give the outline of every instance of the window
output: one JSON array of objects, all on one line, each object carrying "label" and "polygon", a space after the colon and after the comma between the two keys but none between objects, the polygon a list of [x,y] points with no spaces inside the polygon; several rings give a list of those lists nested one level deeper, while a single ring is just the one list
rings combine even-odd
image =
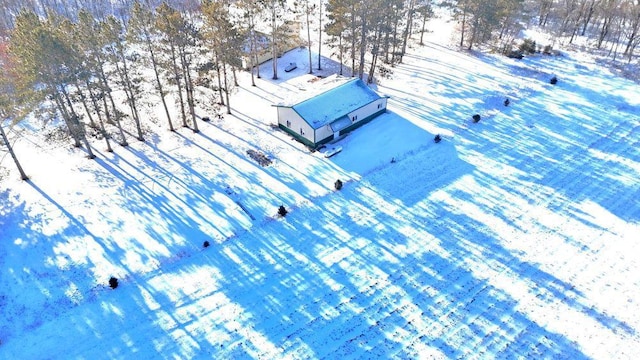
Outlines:
[{"label": "window", "polygon": [[379,110],[382,106],[382,104],[380,103],[378,103],[377,107]]},{"label": "window", "polygon": [[300,128],[300,134],[303,135],[304,135],[304,132],[302,128]]},{"label": "window", "polygon": [[291,123],[290,120],[287,120],[286,122],[286,126],[289,127],[291,127]]},{"label": "window", "polygon": [[352,117],[352,121],[356,121],[357,119],[357,115],[356,115]]}]

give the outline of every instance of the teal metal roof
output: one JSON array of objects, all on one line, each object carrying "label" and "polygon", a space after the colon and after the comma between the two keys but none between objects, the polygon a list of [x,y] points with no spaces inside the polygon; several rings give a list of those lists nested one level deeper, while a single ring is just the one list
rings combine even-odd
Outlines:
[{"label": "teal metal roof", "polygon": [[308,123],[315,129],[325,126],[355,110],[360,108],[382,97],[366,85],[363,81],[358,78],[331,77],[324,79],[326,81],[317,93],[309,94],[304,98],[295,100],[288,104],[282,104],[276,105],[282,107],[289,107],[293,109]]}]

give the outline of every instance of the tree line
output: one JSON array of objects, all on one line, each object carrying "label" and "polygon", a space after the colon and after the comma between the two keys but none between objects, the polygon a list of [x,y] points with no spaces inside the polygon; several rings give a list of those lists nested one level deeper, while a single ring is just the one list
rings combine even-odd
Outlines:
[{"label": "tree line", "polygon": [[[16,122],[35,109],[51,113],[46,118],[60,119],[75,146],[85,148],[90,159],[95,156],[88,138],[92,136],[104,140],[107,151],[113,151],[112,141],[127,147],[129,136],[144,142],[143,122],[140,109],[148,90],[154,91],[160,100],[168,129],[174,132],[177,123],[199,132],[195,109],[198,101],[196,92],[197,86],[203,84],[219,92],[218,102],[227,107],[227,113],[231,112],[228,95],[235,82],[235,77],[245,40],[240,16],[234,19],[229,2],[206,0],[198,3],[198,13],[181,11],[166,2],[152,8],[148,2],[134,1],[126,16],[110,14],[100,18],[83,7],[71,17],[68,10],[63,14],[51,7],[38,11],[28,7],[23,8],[11,21],[12,28],[0,40],[0,122]],[[4,130],[0,134],[12,155],[14,155]],[[245,15],[254,2],[246,1],[248,8],[239,8]]]},{"label": "tree line", "polygon": [[451,8],[459,24],[460,46],[465,46],[469,49],[476,45],[489,43],[498,46],[498,50],[509,51],[521,30],[531,27],[537,27],[552,37],[549,46],[573,44],[578,38],[583,38],[592,49],[615,59],[621,55],[629,62],[634,58],[634,52],[640,42],[640,3],[636,0],[445,0],[442,4]]},{"label": "tree line", "polygon": [[[470,49],[481,44],[493,46],[502,51],[511,50],[522,28],[538,25],[560,42],[571,43],[578,37],[586,37],[595,49],[608,48],[611,57],[621,53],[631,60],[639,41],[640,19],[640,3],[636,0],[445,0],[435,3],[431,0],[186,0],[166,2],[155,0],[4,0],[0,13],[0,124],[18,120],[34,109],[51,112],[49,118],[61,119],[75,146],[85,148],[89,157],[94,157],[89,138],[102,139],[108,152],[113,150],[112,141],[126,147],[130,138],[145,141],[144,123],[141,114],[146,92],[153,91],[162,102],[162,113],[168,129],[174,131],[177,126],[187,127],[198,133],[198,119],[195,110],[202,97],[201,88],[209,88],[216,101],[231,114],[230,94],[237,85],[236,72],[245,66],[250,69],[252,86],[260,76],[259,53],[271,52],[273,80],[278,78],[278,57],[283,50],[281,45],[296,20],[307,29],[302,44],[308,48],[309,74],[322,69],[322,45],[328,45],[332,57],[339,61],[341,75],[357,76],[369,83],[392,74],[394,65],[403,61],[413,35],[423,44],[427,21],[434,16],[437,6],[448,9],[456,22],[460,47]],[[312,46],[317,46],[317,59],[312,59]],[[3,129],[0,139],[10,148]]]}]

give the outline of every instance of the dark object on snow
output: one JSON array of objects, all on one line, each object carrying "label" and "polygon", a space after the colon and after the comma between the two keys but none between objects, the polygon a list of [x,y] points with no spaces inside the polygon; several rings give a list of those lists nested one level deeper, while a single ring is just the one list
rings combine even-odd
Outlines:
[{"label": "dark object on snow", "polygon": [[554,84],[553,85],[557,84],[558,80],[556,76],[553,76],[550,80],[550,84]]},{"label": "dark object on snow", "polygon": [[338,180],[337,179],[335,183],[334,186],[335,184],[335,189],[337,190],[341,190],[342,186],[343,186],[343,182],[339,179]]},{"label": "dark object on snow", "polygon": [[109,280],[109,286],[113,289],[117,288],[119,284],[118,283],[118,279],[114,277],[111,277]]},{"label": "dark object on snow", "polygon": [[270,165],[272,161],[264,154],[255,150],[251,149],[247,150],[247,154],[254,160],[258,162],[261,166],[265,167]]},{"label": "dark object on snow", "polygon": [[285,67],[284,71],[286,72],[290,72],[296,69],[297,67],[296,63],[292,62],[290,64]]},{"label": "dark object on snow", "polygon": [[512,50],[506,54],[507,57],[517,59],[523,59],[524,57],[524,55],[522,51],[518,50]]},{"label": "dark object on snow", "polygon": [[205,248],[209,247],[210,245],[209,241],[204,241],[203,246]]},{"label": "dark object on snow", "polygon": [[283,217],[286,216],[286,215],[288,212],[284,206],[282,205],[281,205],[278,210],[278,214]]},{"label": "dark object on snow", "polygon": [[441,141],[441,137],[438,133],[434,138],[434,142],[437,143],[439,143]]},{"label": "dark object on snow", "polygon": [[203,116],[201,120],[205,122],[209,122],[211,120],[210,117],[205,117],[207,116],[204,117]]},{"label": "dark object on snow", "polygon": [[474,123],[476,123],[480,121],[481,117],[479,114],[474,114],[472,117]]},{"label": "dark object on snow", "polygon": [[504,105],[505,107],[509,106],[510,102],[510,101],[508,98],[504,100]]}]

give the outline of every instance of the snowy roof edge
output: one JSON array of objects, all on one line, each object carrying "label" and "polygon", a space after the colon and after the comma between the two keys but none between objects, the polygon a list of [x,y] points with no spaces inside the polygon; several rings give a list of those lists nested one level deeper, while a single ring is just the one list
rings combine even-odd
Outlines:
[{"label": "snowy roof edge", "polygon": [[[307,96],[292,100],[292,102],[273,104],[272,106],[279,107],[292,108],[305,102],[313,99],[321,95],[322,95],[356,81],[361,80],[357,77],[349,78],[338,75],[332,75],[334,76],[325,78],[325,80],[329,80],[333,79],[340,80],[344,79],[342,83],[332,87],[328,84],[323,84],[319,91],[311,91]],[[374,91],[373,89],[370,90]]]}]

